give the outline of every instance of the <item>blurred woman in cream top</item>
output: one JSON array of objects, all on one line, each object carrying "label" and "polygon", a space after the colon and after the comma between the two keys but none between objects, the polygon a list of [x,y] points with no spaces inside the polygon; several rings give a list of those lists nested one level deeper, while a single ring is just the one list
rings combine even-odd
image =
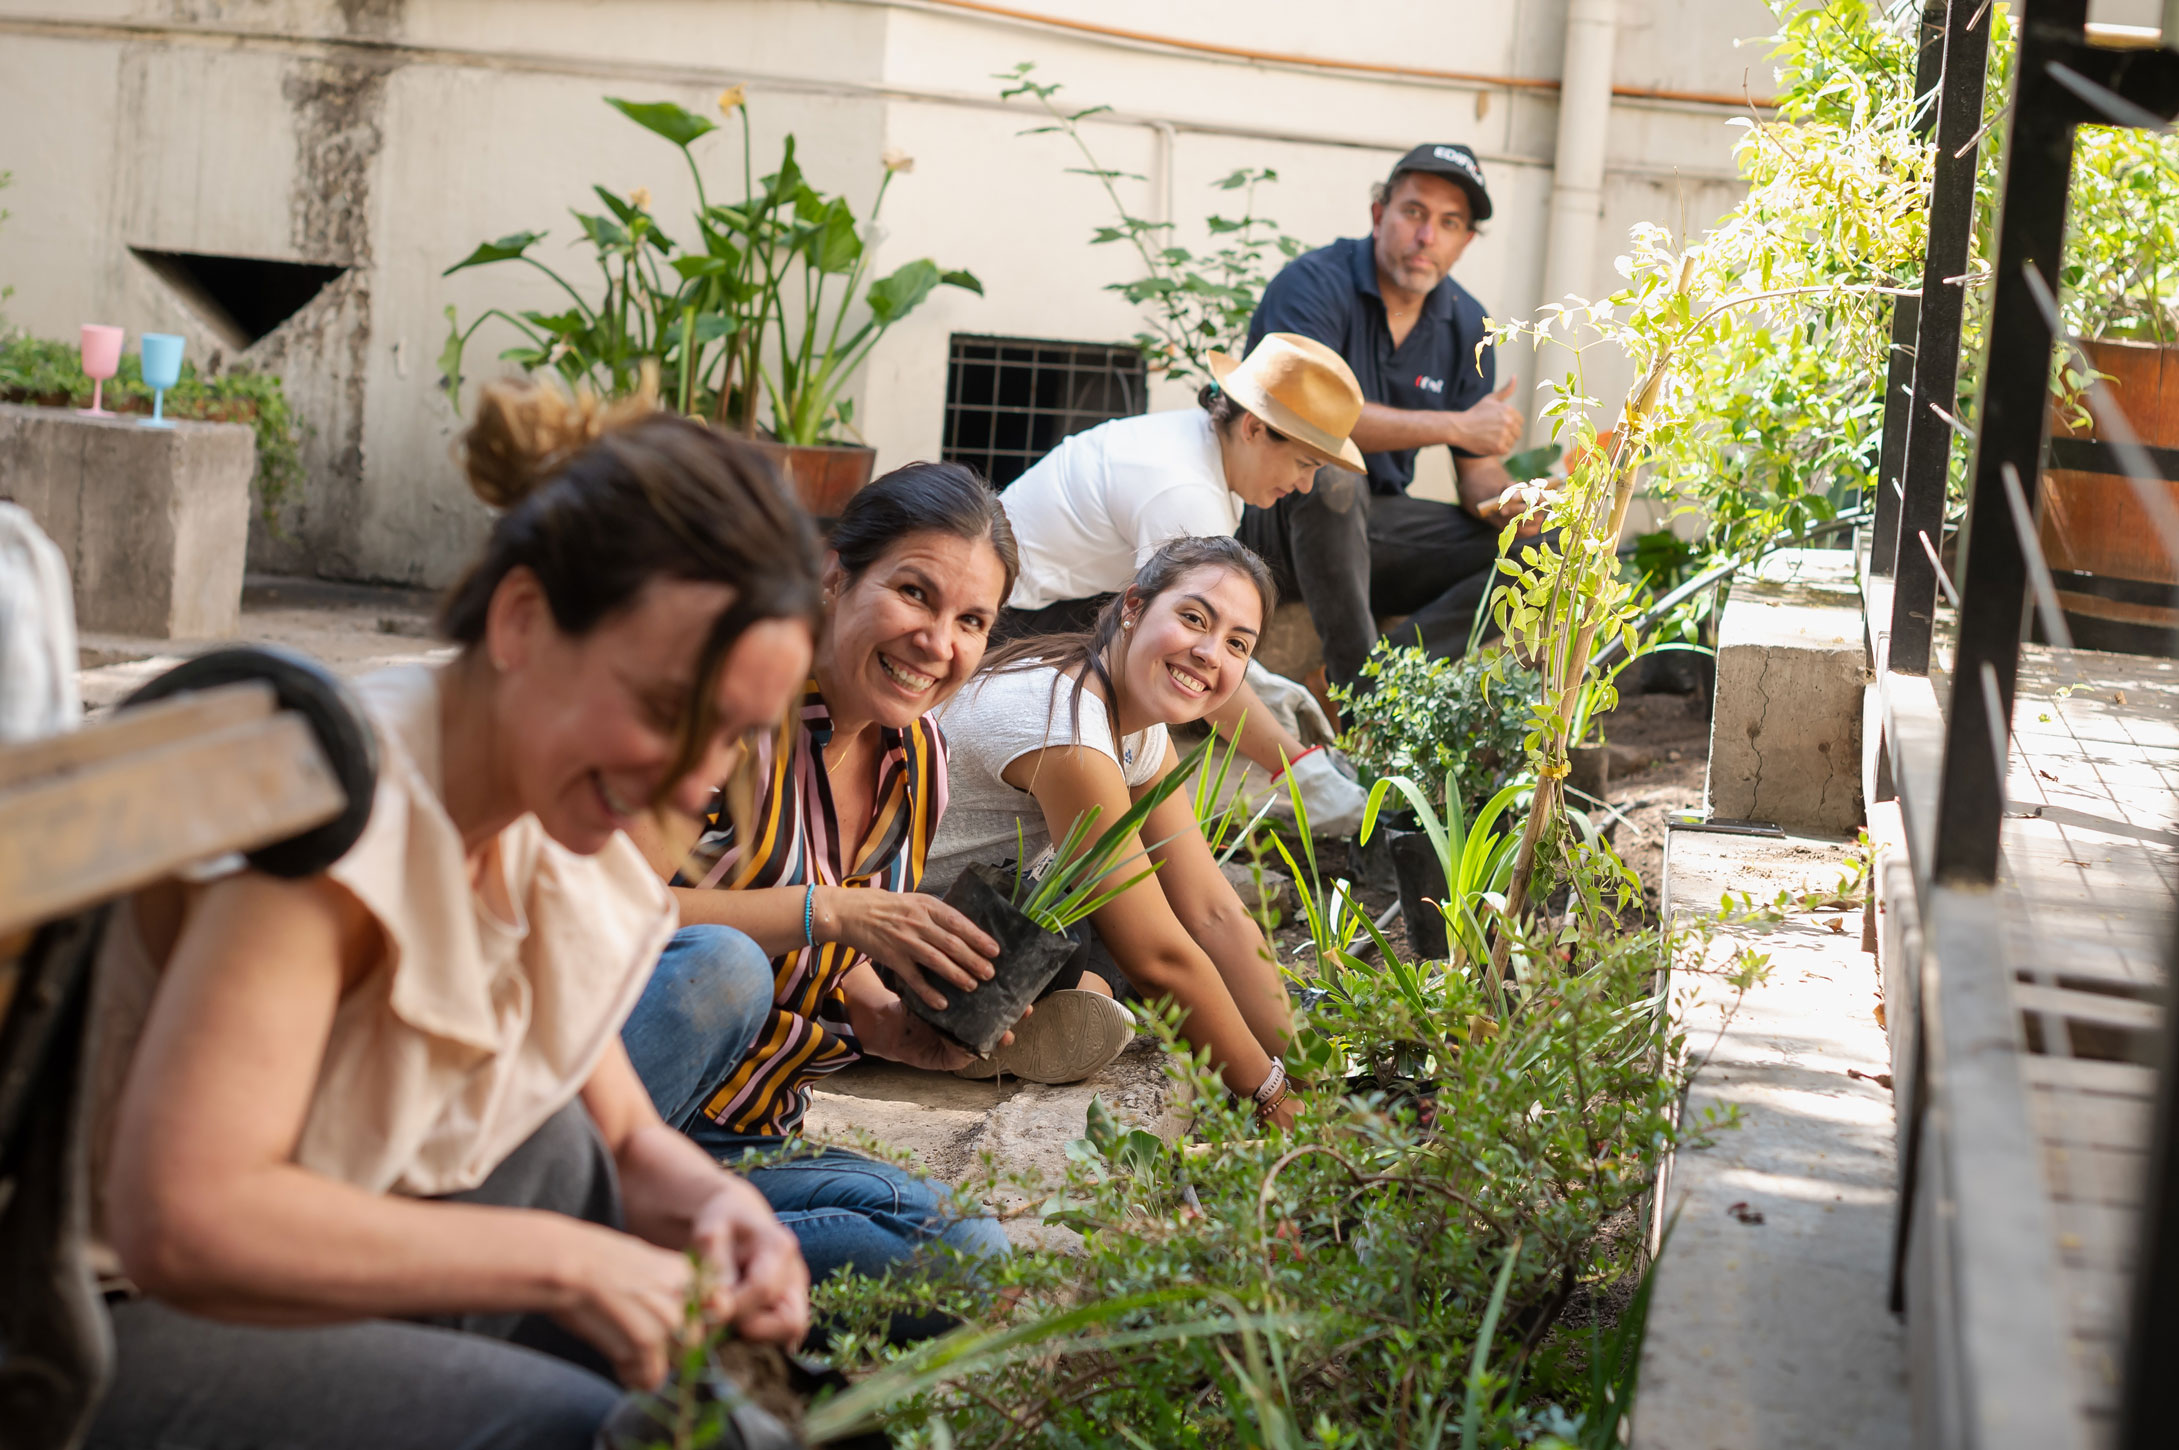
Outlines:
[{"label": "blurred woman in cream top", "polygon": [[99,1147],[102,1228],[135,1294],[112,1304],[117,1366],[87,1445],[588,1446],[621,1392],[660,1381],[698,1290],[705,1314],[752,1338],[797,1342],[807,1328],[807,1275],[792,1240],[752,1189],[659,1120],[617,1037],[675,920],[670,899],[621,830],[644,813],[694,815],[752,730],[774,726],[807,673],[816,600],[814,535],[760,457],[723,435],[636,404],[614,414],[541,388],[493,388],[465,442],[471,483],[501,514],[485,552],[444,604],[441,625],[462,650],[446,667],[390,670],[359,684],[382,749],[372,817],[358,844],[322,875],[289,882],[246,870],[194,890],[154,889],[118,915],[102,963],[103,1061],[127,1069]]}]

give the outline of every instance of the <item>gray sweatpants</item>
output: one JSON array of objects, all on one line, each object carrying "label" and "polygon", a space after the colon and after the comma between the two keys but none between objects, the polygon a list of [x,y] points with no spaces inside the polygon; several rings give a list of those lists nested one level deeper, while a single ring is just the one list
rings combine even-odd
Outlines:
[{"label": "gray sweatpants", "polygon": [[[587,1450],[621,1395],[598,1355],[548,1320],[532,1315],[467,1316],[430,1323],[376,1320],[312,1328],[269,1328],[208,1321],[145,1298],[113,1303],[116,1371],[86,1440],[86,1450]],[[477,1188],[451,1201],[538,1208],[620,1227],[619,1198],[613,1163],[579,1101],[551,1119]]]}]

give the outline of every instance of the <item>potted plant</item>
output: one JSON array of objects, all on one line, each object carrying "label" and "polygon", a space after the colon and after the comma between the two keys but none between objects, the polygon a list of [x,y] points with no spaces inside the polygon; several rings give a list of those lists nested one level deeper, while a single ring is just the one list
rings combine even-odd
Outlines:
[{"label": "potted plant", "polygon": [[939,978],[931,979],[947,1001],[934,1009],[913,993],[902,994],[907,1007],[951,1041],[980,1057],[987,1057],[1078,947],[1071,928],[1156,870],[1150,865],[1115,887],[1104,883],[1123,862],[1119,857],[1151,812],[1194,773],[1213,742],[1207,738],[1093,841],[1088,840],[1099,813],[1095,806],[1076,819],[1041,871],[1027,869],[1018,854],[1013,872],[979,864],[965,869],[943,899],[1001,943],[994,977],[966,992]]},{"label": "potted plant", "polygon": [[[859,221],[845,198],[821,193],[808,180],[789,134],[777,170],[756,178],[743,89],[737,85],[718,98],[722,114],[742,120],[743,175],[740,201],[713,202],[692,147],[720,124],[669,101],[634,102],[608,96],[607,105],[677,147],[695,183],[697,206],[689,230],[670,238],[657,221],[648,187],[624,197],[594,185],[603,213],[573,212],[605,283],[594,301],[532,252],[547,234],[528,230],[482,244],[443,275],[478,266],[520,261],[550,276],[572,305],[559,312],[489,308],[464,327],[454,306],[446,309],[450,330],[440,361],[448,396],[458,405],[464,350],[479,327],[495,317],[523,336],[500,356],[530,371],[547,368],[610,397],[640,388],[646,362],[655,366],[669,406],[753,437],[773,458],[812,514],[831,518],[870,476],[874,453],[854,435],[852,400],[840,396],[882,337],[942,284],[983,292],[974,275],[918,258],[881,277],[870,277],[872,233],[893,177],[912,169],[912,158],[888,151],[869,217]],[[759,435],[760,406],[768,427]]]},{"label": "potted plant", "polygon": [[[2167,655],[2171,630],[2179,624],[2179,574],[2161,547],[2148,507],[2130,482],[2072,444],[2108,438],[2107,430],[2086,405],[2085,390],[2099,378],[2138,440],[2153,449],[2179,448],[2179,199],[2179,140],[2145,131],[2084,126],[2077,133],[2062,308],[2072,343],[2052,405],[2050,467],[2044,474],[2039,533],[2075,643],[2088,648]],[[2161,488],[2179,506],[2179,484],[2166,479]]]}]

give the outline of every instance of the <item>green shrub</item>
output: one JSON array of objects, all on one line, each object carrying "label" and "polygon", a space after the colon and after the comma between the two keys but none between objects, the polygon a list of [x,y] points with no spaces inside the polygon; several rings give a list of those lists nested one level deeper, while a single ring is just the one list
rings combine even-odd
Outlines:
[{"label": "green shrub", "polygon": [[[1288,1057],[1309,1105],[1291,1134],[1266,1134],[1182,1048],[1169,1061],[1194,1100],[1193,1142],[1175,1145],[1118,1124],[1095,1103],[1062,1190],[1043,1205],[1044,1220],[1082,1233],[1081,1252],[1033,1251],[981,1267],[979,1284],[936,1273],[833,1280],[818,1291],[837,1361],[857,1372],[905,1357],[882,1346],[886,1315],[941,1308],[976,1323],[1028,1324],[1089,1305],[1146,1305],[1010,1363],[985,1364],[896,1401],[886,1419],[897,1444],[965,1446],[1478,1446],[1611,1444],[1631,1389],[1632,1344],[1606,1329],[1552,1331],[1567,1302],[1633,1274],[1641,1257],[1640,1204],[1676,1129],[1671,1114],[1686,1067],[1682,1041],[1666,1028],[1660,970],[1669,949],[1655,933],[1590,930],[1578,941],[1538,936],[1518,950],[1519,981],[1501,989],[1483,972],[1397,973],[1355,962],[1317,977],[1328,990]],[[1347,1097],[1349,1077],[1396,1056],[1416,1080]],[[1228,1327],[1202,1327],[1209,1308],[1229,1315]]]},{"label": "green shrub", "polygon": [[[185,360],[178,385],[165,393],[164,410],[167,417],[201,421],[245,423],[256,435],[255,487],[260,509],[268,522],[302,480],[301,429],[277,376],[238,370],[207,377]],[[0,401],[54,407],[88,407],[94,386],[82,369],[79,345],[16,334],[0,338]],[[142,384],[140,354],[125,351],[116,376],[104,382],[103,405],[117,412],[150,414],[153,392]]]},{"label": "green shrub", "polygon": [[1366,691],[1333,688],[1347,727],[1341,745],[1365,782],[1396,775],[1436,783],[1455,773],[1468,814],[1507,784],[1527,773],[1526,737],[1534,727],[1531,714],[1539,693],[1537,677],[1497,651],[1475,651],[1454,662],[1431,658],[1422,648],[1380,641],[1361,671],[1375,685]]}]

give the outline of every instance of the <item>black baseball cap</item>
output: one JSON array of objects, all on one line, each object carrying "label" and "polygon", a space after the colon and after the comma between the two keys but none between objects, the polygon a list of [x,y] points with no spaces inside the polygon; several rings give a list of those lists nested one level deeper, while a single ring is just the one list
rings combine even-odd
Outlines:
[{"label": "black baseball cap", "polygon": [[1492,206],[1479,162],[1471,148],[1461,144],[1426,144],[1415,147],[1398,162],[1391,173],[1392,182],[1405,172],[1425,172],[1447,176],[1462,186],[1471,199],[1474,221],[1479,223],[1491,217]]}]

